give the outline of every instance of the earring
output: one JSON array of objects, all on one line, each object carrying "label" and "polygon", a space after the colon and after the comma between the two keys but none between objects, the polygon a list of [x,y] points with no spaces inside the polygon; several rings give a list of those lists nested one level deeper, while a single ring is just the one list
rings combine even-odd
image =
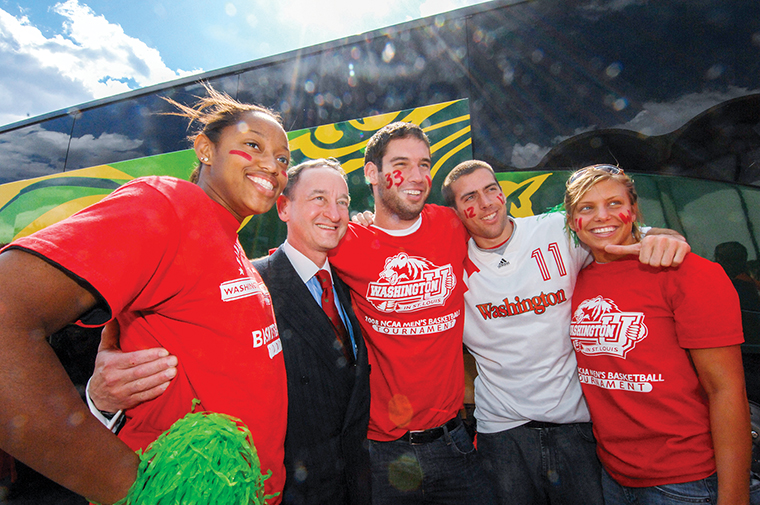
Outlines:
[{"label": "earring", "polygon": [[202,160],[204,163],[209,161],[210,160],[206,157],[203,157]]}]

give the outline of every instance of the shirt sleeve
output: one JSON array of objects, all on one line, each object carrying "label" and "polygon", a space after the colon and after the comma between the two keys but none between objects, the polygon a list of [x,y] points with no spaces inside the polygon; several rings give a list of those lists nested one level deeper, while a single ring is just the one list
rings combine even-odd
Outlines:
[{"label": "shirt sleeve", "polygon": [[669,273],[671,278],[666,287],[671,302],[675,320],[677,338],[680,346],[687,349],[721,347],[740,344],[744,341],[738,295],[722,268],[717,264],[690,253],[679,268],[672,269]]},{"label": "shirt sleeve", "polygon": [[470,237],[470,235],[463,223],[456,213],[452,208],[444,206],[430,205],[431,209],[437,210],[441,215],[441,219],[448,219],[448,223],[451,225],[452,240],[461,240],[466,244]]},{"label": "shirt sleeve", "polygon": [[328,252],[328,258],[331,266],[338,272],[344,272],[353,255],[352,251],[361,244],[361,234],[369,233],[367,229],[355,223],[348,223],[348,225],[346,233],[337,246]]},{"label": "shirt sleeve", "polygon": [[105,301],[109,312],[96,321],[87,321],[92,325],[103,324],[120,312],[135,298],[162,266],[170,261],[177,249],[177,228],[180,224],[173,207],[165,195],[150,185],[138,180],[123,186],[101,201],[60,222],[14,242],[12,246],[40,256],[58,268],[91,286]]},{"label": "shirt sleeve", "polygon": [[120,424],[121,419],[124,415],[122,410],[117,411],[109,420],[94,404],[90,396],[90,383],[92,379],[91,377],[86,384],[86,393],[85,395],[88,407],[92,415],[112,432],[116,433]]}]

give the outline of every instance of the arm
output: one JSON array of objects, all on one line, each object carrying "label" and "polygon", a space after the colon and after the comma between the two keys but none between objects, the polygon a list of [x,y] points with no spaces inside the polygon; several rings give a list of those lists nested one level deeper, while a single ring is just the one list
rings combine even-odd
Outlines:
[{"label": "arm", "polygon": [[11,250],[0,255],[0,331],[0,390],[0,446],[15,457],[53,480],[94,501],[112,503],[124,497],[134,481],[139,460],[136,454],[87,413],[87,409],[44,338],[77,318],[95,305],[95,298],[90,292],[61,271],[36,256],[17,250]]},{"label": "arm", "polygon": [[680,265],[691,249],[685,238],[673,230],[657,228],[651,228],[641,242],[630,245],[606,245],[605,251],[612,254],[621,255],[637,254],[640,262],[655,267],[667,267]]},{"label": "arm", "polygon": [[689,350],[700,381],[708,395],[711,431],[713,441],[718,478],[718,505],[741,505],[749,504],[749,477],[751,461],[751,429],[748,405],[745,388],[741,354],[739,345],[725,347]]},{"label": "arm", "polygon": [[661,228],[651,227],[646,233],[646,235],[664,235],[677,238],[679,240],[685,242],[686,240],[684,236],[674,230],[666,228]]},{"label": "arm", "polygon": [[176,375],[177,358],[170,355],[164,348],[153,348],[126,353],[119,350],[119,323],[113,322],[105,326],[102,333],[93,375],[88,384],[88,395],[97,410],[111,412],[115,412],[128,409],[159,396],[167,389],[172,378]]}]

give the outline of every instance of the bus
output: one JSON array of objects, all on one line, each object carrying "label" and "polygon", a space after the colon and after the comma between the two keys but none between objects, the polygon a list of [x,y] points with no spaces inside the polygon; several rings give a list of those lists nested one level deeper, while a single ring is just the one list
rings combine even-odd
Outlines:
[{"label": "bus", "polygon": [[[188,177],[194,161],[184,119],[163,114],[172,110],[162,97],[188,104],[204,93],[202,81],[240,100],[269,106],[282,114],[295,161],[333,155],[347,170],[354,212],[372,208],[371,194],[362,174],[363,149],[367,139],[382,126],[398,119],[420,123],[432,140],[434,180],[433,202],[441,203],[440,186],[448,171],[460,161],[476,158],[491,163],[508,198],[510,214],[517,217],[540,213],[560,203],[569,172],[594,162],[619,165],[636,180],[647,225],[674,229],[686,237],[695,253],[714,260],[716,247],[728,244],[747,253],[741,276],[746,283],[760,280],[760,3],[743,0],[496,0],[78,105],[0,127],[0,242],[11,242],[93,203],[133,177],[154,174]],[[760,403],[760,307],[743,302],[745,372],[750,400]],[[251,219],[241,231],[240,240],[250,257],[261,256],[285,239],[285,228],[274,211]],[[760,424],[760,413],[753,404],[753,423]],[[78,357],[72,370],[87,368]]]}]

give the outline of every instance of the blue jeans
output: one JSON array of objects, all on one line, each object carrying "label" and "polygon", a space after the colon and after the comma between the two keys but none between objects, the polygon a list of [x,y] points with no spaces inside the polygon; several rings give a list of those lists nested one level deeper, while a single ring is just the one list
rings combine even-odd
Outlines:
[{"label": "blue jeans", "polygon": [[[638,488],[622,486],[613,479],[608,473],[604,470],[602,480],[605,501],[606,505],[673,505],[718,503],[718,484],[717,473],[704,479],[683,483],[662,485]],[[760,480],[753,477],[750,484],[750,505],[760,505]]]},{"label": "blue jeans", "polygon": [[459,505],[463,504],[480,505],[492,505],[494,492],[490,482],[482,470],[478,455],[464,426],[460,425],[451,431],[445,430],[443,436],[429,443],[414,445],[402,439],[388,442],[369,441],[369,449],[372,468],[372,505],[397,505],[426,503]]},{"label": "blue jeans", "polygon": [[523,426],[496,433],[478,433],[478,449],[484,468],[498,487],[498,503],[504,505],[603,505],[601,482],[601,466],[596,455],[596,445],[590,423],[576,423],[544,428],[530,428]]}]

